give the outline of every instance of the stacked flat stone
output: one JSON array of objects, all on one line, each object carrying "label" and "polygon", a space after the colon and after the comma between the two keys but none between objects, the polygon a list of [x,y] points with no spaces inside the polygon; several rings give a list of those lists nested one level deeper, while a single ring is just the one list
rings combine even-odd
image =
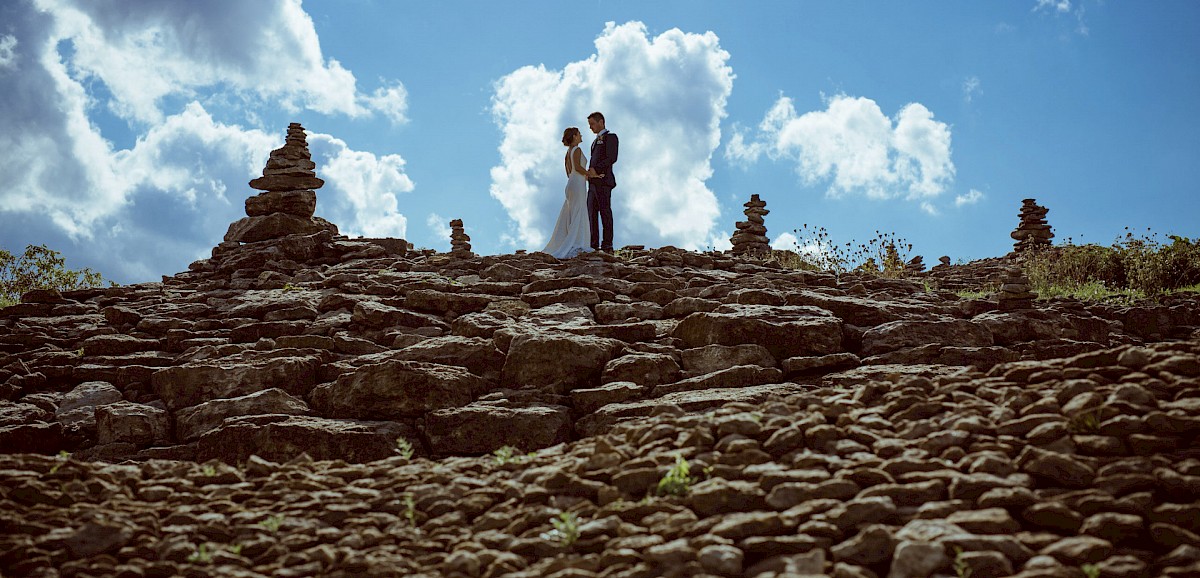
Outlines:
[{"label": "stacked flat stone", "polygon": [[1032,308],[1036,294],[1030,291],[1030,281],[1020,267],[1011,267],[1004,271],[998,296],[1000,310],[1009,310],[1028,309]]},{"label": "stacked flat stone", "polygon": [[316,176],[315,169],[307,144],[304,128],[298,123],[291,123],[288,128],[285,143],[281,148],[271,151],[262,176],[249,182],[250,187],[264,192],[246,199],[245,206],[247,217],[232,224],[225,237],[225,242],[254,242],[278,238],[293,234],[310,234],[325,230],[337,234],[337,227],[325,220],[314,216],[316,205],[316,190],[325,182]]},{"label": "stacked flat stone", "polygon": [[758,194],[753,194],[749,202],[744,204],[747,220],[736,223],[737,231],[731,236],[732,251],[735,256],[746,255],[762,255],[771,253],[770,241],[766,235],[767,230],[764,218],[770,211],[765,208],[766,204]]},{"label": "stacked flat stone", "polygon": [[470,237],[465,233],[462,219],[455,219],[449,222],[451,229],[451,256],[458,258],[472,258],[474,256],[470,242]]},{"label": "stacked flat stone", "polygon": [[917,255],[910,260],[904,267],[906,273],[916,273],[925,271],[925,266],[923,262],[923,256]]},{"label": "stacked flat stone", "polygon": [[1020,253],[1043,248],[1048,248],[1054,235],[1046,220],[1047,208],[1037,205],[1034,199],[1024,199],[1019,215],[1020,222],[1016,230],[1009,235],[1017,241],[1014,245],[1014,252]]},{"label": "stacked flat stone", "polygon": [[949,256],[940,256],[939,259],[939,264],[934,266],[932,269],[934,271],[940,271],[949,268],[951,263],[951,260]]}]

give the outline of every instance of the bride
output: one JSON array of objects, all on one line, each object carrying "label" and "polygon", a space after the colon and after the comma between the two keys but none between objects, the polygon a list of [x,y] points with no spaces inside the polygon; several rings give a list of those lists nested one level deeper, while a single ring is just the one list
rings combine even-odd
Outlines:
[{"label": "bride", "polygon": [[601,176],[587,166],[587,161],[579,147],[582,139],[579,129],[575,127],[569,127],[564,131],[562,141],[565,146],[569,147],[564,159],[564,166],[568,179],[565,189],[565,200],[550,240],[542,251],[560,259],[570,258],[582,253],[592,251],[590,244],[590,227],[587,205],[588,186],[587,179]]}]

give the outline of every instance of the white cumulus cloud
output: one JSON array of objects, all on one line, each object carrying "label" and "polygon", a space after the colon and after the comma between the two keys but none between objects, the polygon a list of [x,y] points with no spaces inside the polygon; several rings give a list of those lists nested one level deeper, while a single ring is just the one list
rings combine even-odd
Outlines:
[{"label": "white cumulus cloud", "polygon": [[604,112],[608,128],[621,139],[613,201],[616,244],[673,245],[696,249],[709,242],[719,209],[716,197],[705,185],[712,173],[711,156],[720,142],[720,123],[735,75],[727,64],[729,56],[714,33],[687,33],[674,28],[651,38],[642,22],[609,23],[595,41],[596,53],[556,71],[542,66],[524,66],[497,81],[492,103],[493,118],[503,133],[499,165],[492,168],[490,194],[499,201],[516,225],[511,242],[525,248],[539,250],[547,238],[563,201],[562,131],[572,125],[583,131],[585,156],[592,138],[585,117],[594,110]]},{"label": "white cumulus cloud", "polygon": [[735,162],[750,163],[765,155],[773,159],[794,162],[798,173],[806,183],[830,182],[827,194],[831,196],[860,195],[875,199],[902,197],[914,200],[925,200],[940,195],[953,180],[955,170],[951,157],[951,134],[949,126],[934,119],[933,113],[920,103],[908,103],[892,118],[887,117],[873,99],[838,95],[826,100],[827,109],[797,114],[792,99],[782,95],[764,117],[752,139],[744,130],[734,135],[726,146],[726,157]]},{"label": "white cumulus cloud", "polygon": [[337,224],[343,234],[358,236],[404,238],[407,230],[407,219],[399,210],[398,194],[411,192],[416,187],[404,171],[405,162],[401,156],[395,154],[378,156],[370,152],[352,150],[344,141],[327,134],[309,134],[308,141],[318,173],[327,183],[318,193],[324,213],[319,215]]},{"label": "white cumulus cloud", "polygon": [[778,250],[787,250],[796,251],[799,246],[799,239],[792,233],[788,232],[784,232],[777,237],[771,244],[771,248]]},{"label": "white cumulus cloud", "polygon": [[955,199],[955,206],[958,207],[975,204],[984,198],[984,194],[982,192],[975,189],[971,189],[964,195],[957,195]]},{"label": "white cumulus cloud", "polygon": [[123,118],[145,122],[157,122],[165,115],[159,103],[167,96],[194,97],[201,88],[222,84],[243,98],[274,102],[288,110],[310,109],[318,112],[362,116],[377,111],[392,120],[403,117],[405,93],[398,83],[380,88],[370,96],[357,92],[355,76],[335,59],[324,57],[312,20],[302,8],[300,0],[181,2],[139,2],[75,0],[32,0],[38,9],[55,16],[54,42],[69,41],[73,48],[70,65],[80,79],[96,78],[103,82],[115,99],[108,106]]}]

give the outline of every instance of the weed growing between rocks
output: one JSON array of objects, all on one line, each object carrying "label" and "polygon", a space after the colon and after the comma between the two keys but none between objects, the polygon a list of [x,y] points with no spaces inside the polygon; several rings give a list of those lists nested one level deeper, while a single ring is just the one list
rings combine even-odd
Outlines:
[{"label": "weed growing between rocks", "polygon": [[675,463],[659,482],[656,488],[656,495],[661,496],[682,496],[687,495],[690,491],[690,486],[694,480],[690,475],[690,466],[687,460],[683,458],[681,454],[676,454],[675,459]]},{"label": "weed growing between rocks", "polygon": [[493,457],[497,465],[503,466],[511,463],[518,464],[523,462],[527,459],[536,455],[536,451],[528,454],[521,454],[519,449],[512,446],[507,445],[499,448],[493,451]]},{"label": "weed growing between rocks", "polygon": [[561,512],[557,517],[551,518],[550,522],[553,527],[551,531],[539,535],[543,539],[556,542],[566,548],[570,548],[578,539],[580,534],[579,529],[579,520],[578,515],[574,512]]},{"label": "weed growing between rocks", "polygon": [[62,460],[57,462],[50,468],[49,473],[50,475],[54,475],[62,466],[62,465],[66,464],[71,454],[65,450],[59,450],[58,457]]},{"label": "weed growing between rocks", "polygon": [[957,577],[962,578],[970,578],[973,572],[971,567],[964,558],[963,548],[955,546],[954,549],[955,555],[953,563],[953,568]]},{"label": "weed growing between rocks", "polygon": [[409,525],[415,528],[417,526],[415,512],[415,503],[413,495],[411,492],[407,492],[402,495],[401,499],[404,510],[404,518],[408,521]]},{"label": "weed growing between rocks", "polygon": [[411,459],[414,454],[414,449],[411,443],[405,437],[399,437],[396,441],[397,446],[400,456],[406,459]]},{"label": "weed growing between rocks", "polygon": [[194,552],[187,557],[187,562],[195,564],[210,564],[212,560],[212,553],[208,551],[208,543],[202,543],[196,552]]},{"label": "weed growing between rocks", "polygon": [[275,514],[277,515],[272,515],[258,523],[258,524],[271,533],[276,533],[286,518],[281,514]]}]

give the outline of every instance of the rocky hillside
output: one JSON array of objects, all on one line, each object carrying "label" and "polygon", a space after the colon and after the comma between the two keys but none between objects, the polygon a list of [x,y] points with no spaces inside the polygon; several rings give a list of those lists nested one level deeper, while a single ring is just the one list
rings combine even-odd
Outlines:
[{"label": "rocky hillside", "polygon": [[267,192],[247,200],[247,213],[209,258],[162,282],[64,293],[35,290],[0,316],[0,576],[760,576],[998,576],[1200,576],[1200,298],[1174,297],[1130,308],[1054,300],[961,300],[950,289],[990,286],[1021,296],[1010,258],[940,268],[903,280],[791,270],[769,259],[663,248],[557,259],[541,253],[474,257],[463,233],[453,254],[411,251],[402,239],[349,239],[313,215],[315,179],[301,129],[294,127],[256,184]]}]

